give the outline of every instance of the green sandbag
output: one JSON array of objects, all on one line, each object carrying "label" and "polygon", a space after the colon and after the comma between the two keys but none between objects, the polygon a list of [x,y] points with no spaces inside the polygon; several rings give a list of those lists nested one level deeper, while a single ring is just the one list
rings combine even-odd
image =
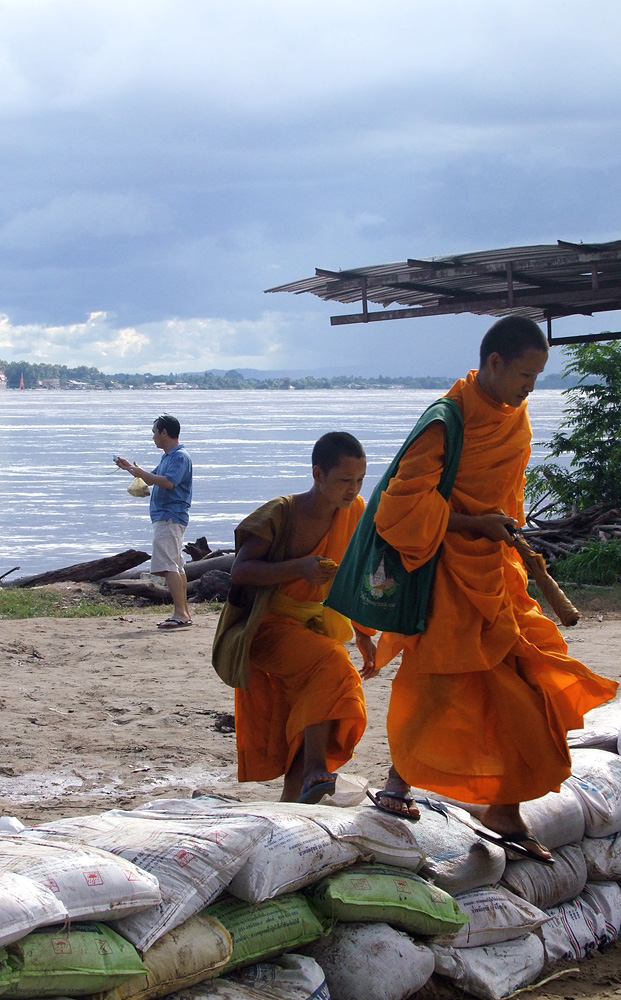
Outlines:
[{"label": "green sandbag", "polygon": [[306,888],[304,892],[318,911],[328,918],[345,922],[384,922],[413,934],[427,935],[457,931],[469,920],[468,916],[460,911],[455,901],[448,893],[429,883],[408,869],[394,866],[361,863],[329,876]]},{"label": "green sandbag", "polygon": [[234,967],[252,963],[308,943],[320,937],[326,932],[329,923],[314,912],[306,898],[301,893],[290,893],[256,904],[252,904],[230,896],[225,896],[201,912],[219,921],[230,933],[233,943],[232,959],[218,972],[227,973]]},{"label": "green sandbag", "polygon": [[133,976],[144,975],[145,968],[134,946],[104,923],[74,923],[70,929],[56,927],[38,929],[6,947],[15,981],[4,994],[7,998],[56,997],[60,994],[68,996],[80,996],[116,986]]}]

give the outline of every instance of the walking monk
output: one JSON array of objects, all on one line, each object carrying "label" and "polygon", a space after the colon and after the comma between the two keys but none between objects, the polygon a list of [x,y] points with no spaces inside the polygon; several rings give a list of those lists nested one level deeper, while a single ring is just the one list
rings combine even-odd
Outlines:
[{"label": "walking monk", "polygon": [[534,839],[520,815],[520,803],[556,790],[571,771],[566,731],[583,726],[583,713],[614,696],[617,684],[598,676],[570,655],[559,631],[527,593],[527,574],[512,544],[512,531],[524,524],[523,489],[532,433],[525,403],[547,361],[548,344],[539,326],[525,318],[507,317],[495,323],[481,342],[480,367],[455,383],[447,395],[458,403],[464,419],[464,443],[454,487],[447,503],[436,489],[444,463],[444,426],[436,421],[408,449],[380,502],[374,522],[380,535],[399,551],[406,569],[414,570],[441,548],[424,632],[413,636],[382,635],[378,647],[378,664],[384,664],[403,649],[402,662],[393,684],[387,723],[392,765],[386,788],[375,796],[379,806],[416,819],[418,811],[409,794],[411,784],[463,802],[488,806],[479,816],[485,828],[501,835],[503,847],[513,843],[522,854],[544,863],[553,863],[549,850]]},{"label": "walking monk", "polygon": [[375,675],[375,647],[368,630],[352,626],[364,662],[359,676],[343,644],[353,637],[349,620],[322,606],[339,562],[365,506],[359,494],[366,470],[366,457],[360,442],[349,433],[331,432],[318,439],[312,453],[313,486],[305,493],[273,499],[243,520],[236,530],[236,556],[231,575],[233,585],[214,640],[213,663],[220,676],[236,686],[235,707],[239,781],[266,781],[285,774],[281,801],[316,802],[335,791],[336,769],[349,760],[366,726],[366,708],[360,679]]}]

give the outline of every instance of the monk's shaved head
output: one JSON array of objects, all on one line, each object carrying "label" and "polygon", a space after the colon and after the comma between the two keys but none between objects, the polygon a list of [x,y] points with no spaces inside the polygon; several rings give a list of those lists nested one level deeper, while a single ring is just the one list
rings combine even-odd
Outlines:
[{"label": "monk's shaved head", "polygon": [[480,348],[480,368],[482,369],[491,354],[498,353],[506,363],[521,357],[528,350],[539,350],[548,353],[549,346],[545,335],[539,326],[533,321],[524,317],[516,316],[509,316],[501,319],[492,325],[483,338]]},{"label": "monk's shaved head", "polygon": [[347,432],[327,432],[316,442],[312,452],[312,468],[318,467],[326,474],[339,465],[342,458],[349,458],[364,459],[366,455],[363,447],[357,438]]}]

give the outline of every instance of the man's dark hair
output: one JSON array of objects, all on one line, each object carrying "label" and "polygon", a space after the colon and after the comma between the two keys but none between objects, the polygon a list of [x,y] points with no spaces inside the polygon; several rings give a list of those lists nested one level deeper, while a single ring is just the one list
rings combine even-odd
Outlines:
[{"label": "man's dark hair", "polygon": [[159,432],[166,430],[169,437],[174,439],[178,439],[180,434],[180,424],[177,418],[169,414],[164,414],[157,417],[153,424]]},{"label": "man's dark hair", "polygon": [[312,467],[318,466],[326,474],[338,465],[342,457],[350,457],[361,459],[366,457],[365,451],[359,440],[347,432],[327,432],[315,443],[312,453]]},{"label": "man's dark hair", "polygon": [[527,350],[532,349],[548,352],[549,346],[545,335],[539,326],[533,321],[524,317],[516,316],[506,316],[494,323],[484,336],[480,346],[480,369],[484,366],[489,356],[493,353],[498,353],[502,358],[504,362],[511,362],[522,356]]}]

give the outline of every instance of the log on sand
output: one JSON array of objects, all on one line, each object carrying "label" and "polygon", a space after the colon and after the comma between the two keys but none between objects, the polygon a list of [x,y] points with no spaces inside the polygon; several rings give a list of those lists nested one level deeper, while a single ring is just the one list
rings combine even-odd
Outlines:
[{"label": "log on sand", "polygon": [[33,576],[19,578],[3,585],[7,587],[18,587],[23,588],[63,582],[97,582],[141,564],[150,558],[149,554],[141,551],[130,549],[112,556],[75,565]]}]

